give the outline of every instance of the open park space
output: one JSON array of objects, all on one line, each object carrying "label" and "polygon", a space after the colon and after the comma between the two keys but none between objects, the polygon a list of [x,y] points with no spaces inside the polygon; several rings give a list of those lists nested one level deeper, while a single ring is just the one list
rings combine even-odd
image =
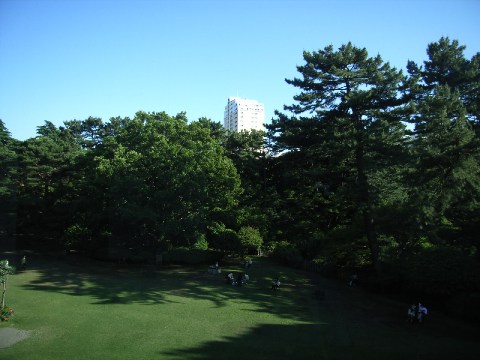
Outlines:
[{"label": "open park space", "polygon": [[[58,359],[198,359],[448,359],[480,359],[478,342],[479,326],[452,319],[431,308],[429,318],[422,324],[411,325],[406,322],[406,309],[408,304],[367,292],[360,287],[349,287],[345,283],[323,278],[314,274],[278,266],[264,259],[256,259],[248,272],[251,281],[244,287],[227,285],[224,276],[227,271],[245,271],[240,262],[221,262],[223,273],[218,275],[209,274],[205,266],[168,266],[159,269],[144,267],[123,266],[76,258],[33,255],[26,269],[8,277],[7,304],[15,309],[15,316],[7,322],[0,323],[0,346],[1,359],[15,360]],[[279,275],[282,284],[277,292],[271,291],[271,281]],[[16,341],[5,342],[16,332],[21,337]]]}]

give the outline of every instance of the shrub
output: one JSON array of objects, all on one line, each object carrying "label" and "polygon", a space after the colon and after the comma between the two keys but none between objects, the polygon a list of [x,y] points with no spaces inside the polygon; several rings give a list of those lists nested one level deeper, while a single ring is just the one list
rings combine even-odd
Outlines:
[{"label": "shrub", "polygon": [[14,312],[13,308],[6,306],[4,308],[0,310],[0,321],[8,321],[9,319],[10,318],[14,316]]},{"label": "shrub", "polygon": [[208,247],[209,245],[205,235],[203,234],[199,234],[196,236],[196,240],[195,242],[192,246],[193,249],[202,250],[208,250]]},{"label": "shrub", "polygon": [[276,242],[270,243],[272,248],[271,257],[275,260],[285,264],[291,264],[291,261],[296,262],[297,260],[302,258],[300,252],[290,243],[286,241]]},{"label": "shrub", "polygon": [[248,254],[254,251],[255,253],[259,250],[263,243],[263,239],[258,229],[249,226],[245,226],[240,229],[238,233],[238,237],[240,241],[240,245],[243,252]]},{"label": "shrub", "polygon": [[232,229],[227,228],[223,223],[215,223],[209,227],[210,234],[209,238],[211,241],[211,248],[217,249],[225,251],[238,251],[240,244],[239,238],[237,233]]},{"label": "shrub", "polygon": [[64,240],[65,248],[69,250],[74,249],[80,248],[82,244],[88,243],[91,238],[91,232],[86,228],[78,224],[73,224],[67,228],[64,232]]}]

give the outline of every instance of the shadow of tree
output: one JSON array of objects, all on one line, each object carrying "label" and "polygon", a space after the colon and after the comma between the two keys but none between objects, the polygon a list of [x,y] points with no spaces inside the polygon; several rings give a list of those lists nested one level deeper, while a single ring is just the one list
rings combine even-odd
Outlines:
[{"label": "shadow of tree", "polygon": [[[279,325],[264,325],[253,328],[246,333],[238,337],[234,337],[224,336],[215,341],[207,342],[197,347],[172,351],[161,352],[159,355],[167,357],[170,359],[188,359],[197,360],[222,358],[235,359],[316,359],[327,358],[328,353],[330,346],[322,340],[320,334],[325,331],[325,325],[306,325],[285,326]],[[312,332],[319,335],[319,341],[312,343]],[[325,357],[320,356],[325,353]]]},{"label": "shadow of tree", "polygon": [[[293,271],[279,272],[275,266],[275,276],[281,276],[284,281],[281,291],[273,292],[270,288],[272,276],[267,275],[273,271],[268,265],[248,270],[252,280],[247,286],[238,287],[227,284],[223,274],[217,275],[208,274],[206,267],[170,266],[157,270],[153,268],[120,266],[81,258],[60,258],[38,256],[29,268],[37,272],[38,276],[23,287],[32,290],[55,292],[75,296],[87,296],[94,299],[93,304],[129,304],[134,303],[148,305],[176,302],[175,297],[210,301],[216,307],[226,306],[232,299],[247,304],[255,303],[255,309],[247,311],[274,312],[295,320],[306,321],[312,302],[316,301],[312,294],[313,284],[303,277],[295,275]],[[238,272],[244,271],[239,265],[226,270]]]},{"label": "shadow of tree", "polygon": [[320,359],[337,360],[360,359],[377,360],[432,359],[478,359],[479,352],[473,347],[473,343],[466,343],[459,341],[448,343],[441,342],[432,337],[410,337],[406,343],[405,335],[398,332],[385,332],[378,334],[362,331],[352,332],[352,329],[338,328],[334,323],[323,323],[321,324],[274,325],[263,325],[255,327],[243,335],[236,337],[221,337],[217,340],[204,343],[196,347],[171,351],[160,352],[158,356],[173,359],[207,360],[219,358],[227,358],[232,360],[252,358],[257,359]]},{"label": "shadow of tree", "polygon": [[[158,350],[158,358],[183,359],[210,359],[214,358],[243,359],[250,357],[258,359],[398,359],[412,358],[431,359],[480,359],[480,351],[477,345],[478,327],[461,327],[459,323],[437,315],[420,326],[410,326],[404,320],[404,309],[400,303],[389,300],[318,277],[310,278],[305,273],[276,266],[267,262],[255,264],[248,272],[253,280],[246,287],[235,287],[227,284],[222,276],[209,275],[205,267],[170,266],[159,270],[141,267],[123,267],[86,259],[65,257],[59,258],[43,256],[31,259],[28,271],[33,270],[36,275],[33,280],[23,286],[31,290],[50,291],[72,296],[84,296],[92,299],[92,305],[111,304],[132,304],[151,305],[181,302],[193,299],[209,301],[213,307],[227,307],[232,300],[241,305],[242,311],[277,314],[279,318],[292,320],[299,323],[290,325],[266,324],[254,325],[238,335],[219,334],[217,339],[208,341],[186,348]],[[270,290],[271,280],[280,276],[282,284],[278,293]],[[238,272],[243,270],[239,264],[228,266],[225,270]]]}]

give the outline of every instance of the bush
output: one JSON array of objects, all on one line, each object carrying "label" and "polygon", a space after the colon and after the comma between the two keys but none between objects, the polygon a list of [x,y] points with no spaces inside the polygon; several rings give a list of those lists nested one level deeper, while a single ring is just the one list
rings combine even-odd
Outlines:
[{"label": "bush", "polygon": [[253,250],[256,254],[261,247],[263,243],[263,239],[258,229],[249,226],[245,226],[240,229],[238,233],[238,237],[240,241],[240,245],[244,253],[250,254]]},{"label": "bush", "polygon": [[14,316],[14,312],[13,308],[6,306],[4,308],[0,310],[0,321],[7,321],[12,317]]},{"label": "bush", "polygon": [[91,232],[87,228],[82,226],[78,224],[73,224],[67,228],[64,232],[64,244],[66,249],[68,250],[81,248],[83,244],[88,243],[91,238]]},{"label": "bush", "polygon": [[215,223],[209,227],[210,233],[209,239],[211,240],[211,248],[217,249],[225,251],[237,251],[240,247],[240,242],[237,233],[232,229],[227,228],[223,223]]},{"label": "bush", "polygon": [[193,249],[202,250],[208,250],[208,247],[209,245],[205,235],[203,234],[199,234],[196,236],[196,240],[192,247]]},{"label": "bush", "polygon": [[278,242],[269,243],[272,250],[270,256],[275,260],[288,265],[292,265],[292,263],[297,263],[298,261],[302,261],[302,257],[299,251],[290,243],[286,241],[282,241]]}]

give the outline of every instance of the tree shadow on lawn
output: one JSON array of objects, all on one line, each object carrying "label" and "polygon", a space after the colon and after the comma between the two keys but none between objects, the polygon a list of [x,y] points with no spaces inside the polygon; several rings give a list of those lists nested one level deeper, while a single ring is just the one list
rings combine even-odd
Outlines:
[{"label": "tree shadow on lawn", "polygon": [[[377,295],[308,273],[280,267],[265,261],[254,265],[248,272],[253,280],[245,287],[230,286],[225,282],[224,275],[209,275],[206,267],[170,266],[158,270],[141,267],[119,267],[115,265],[86,259],[79,259],[38,257],[27,271],[34,270],[38,275],[23,287],[31,290],[50,291],[68,295],[92,297],[94,304],[140,304],[149,305],[196,300],[210,301],[213,307],[224,307],[234,302],[243,306],[243,311],[275,314],[279,317],[305,323],[300,325],[259,325],[236,337],[219,336],[218,340],[207,342],[190,349],[181,349],[162,353],[171,357],[185,359],[205,359],[216,358],[243,359],[248,356],[259,358],[293,359],[299,358],[352,359],[403,359],[408,357],[426,359],[461,359],[480,358],[480,351],[477,344],[479,327],[460,322],[437,313],[433,310],[424,324],[411,325],[406,323],[406,305]],[[270,289],[271,279],[279,275],[283,281],[280,289],[277,293]],[[226,271],[244,271],[239,264],[227,266]]]},{"label": "tree shadow on lawn", "polygon": [[[247,286],[238,287],[227,284],[223,274],[215,275],[207,274],[207,266],[168,266],[159,270],[153,268],[121,266],[80,258],[37,256],[31,262],[28,269],[36,271],[38,276],[23,287],[30,290],[54,292],[75,296],[85,296],[95,298],[94,304],[139,304],[150,305],[176,302],[181,303],[183,298],[209,301],[216,307],[225,307],[230,302],[245,303],[249,311],[277,313],[284,317],[307,322],[312,302],[316,301],[311,293],[313,286],[306,278],[284,275],[284,278],[292,281],[282,284],[282,289],[276,293],[270,289],[271,280],[267,273],[274,271],[265,267],[249,271],[253,279]],[[244,271],[239,264],[228,269],[237,272]],[[279,269],[274,267],[277,275]]]},{"label": "tree shadow on lawn", "polygon": [[324,323],[322,324],[273,325],[262,325],[252,328],[247,332],[236,337],[219,335],[218,340],[209,341],[195,347],[159,352],[160,358],[178,359],[205,360],[220,358],[233,360],[253,358],[266,360],[271,359],[330,359],[348,360],[346,359],[390,360],[419,359],[426,360],[457,359],[470,360],[477,359],[480,354],[475,342],[465,342],[460,339],[453,341],[442,341],[415,331],[406,334],[399,330],[393,331],[385,328],[377,329],[366,326],[353,326],[343,323]]}]

